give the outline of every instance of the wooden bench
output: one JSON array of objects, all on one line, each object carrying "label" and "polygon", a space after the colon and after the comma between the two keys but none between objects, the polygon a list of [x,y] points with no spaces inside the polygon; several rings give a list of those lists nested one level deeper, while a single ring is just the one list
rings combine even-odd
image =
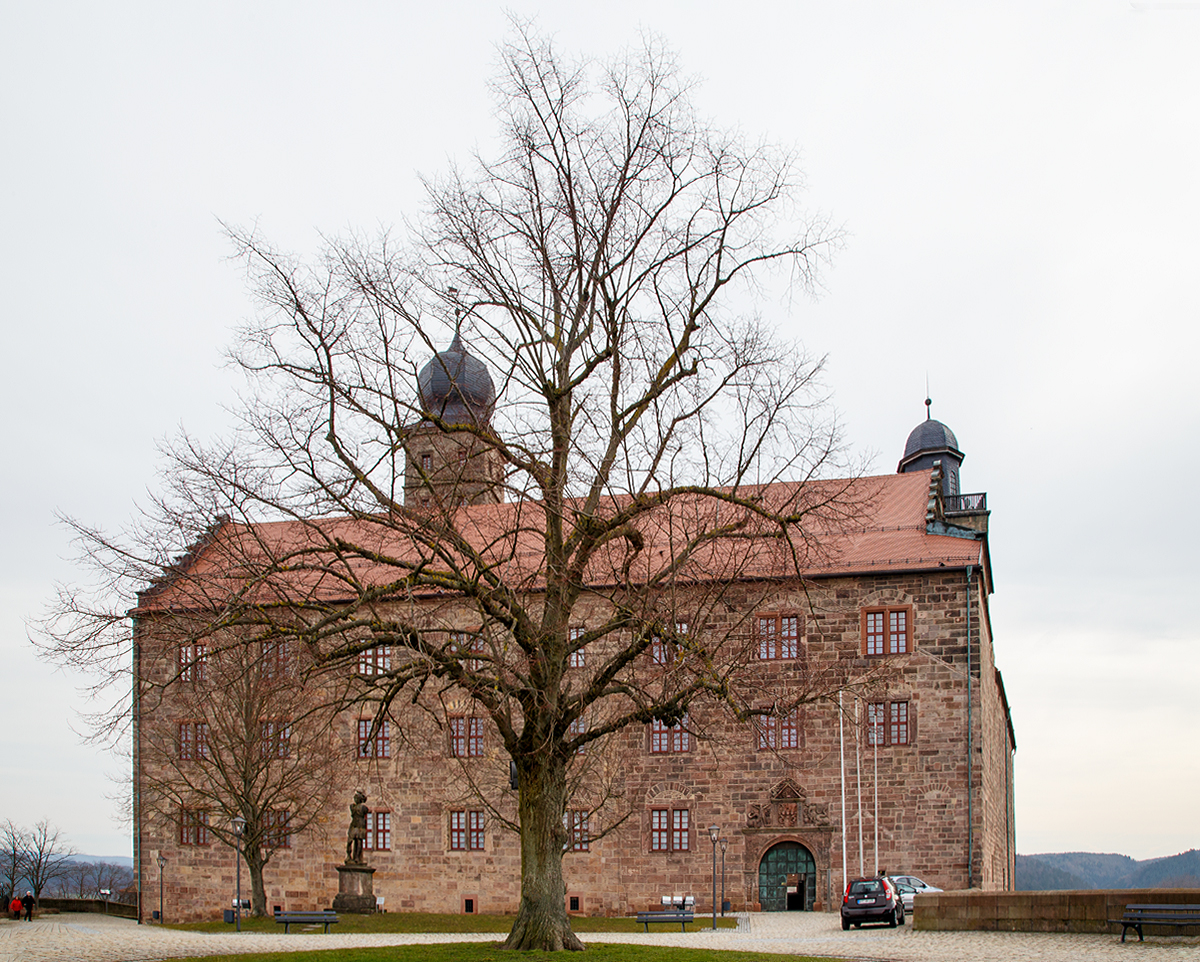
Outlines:
[{"label": "wooden bench", "polygon": [[668,910],[664,911],[650,911],[637,913],[637,921],[643,924],[647,933],[650,922],[680,923],[682,931],[686,931],[686,924],[694,921],[694,915],[692,911]]},{"label": "wooden bench", "polygon": [[1139,936],[1139,941],[1145,941],[1142,929],[1144,925],[1174,926],[1200,925],[1200,904],[1126,904],[1122,920],[1107,920],[1113,924],[1120,923],[1122,927],[1122,942],[1124,942],[1129,928],[1135,929]]},{"label": "wooden bench", "polygon": [[280,912],[275,914],[275,921],[285,925],[285,934],[287,934],[290,924],[324,924],[324,932],[328,933],[329,925],[341,921],[336,913],[330,910],[322,911],[302,911]]}]

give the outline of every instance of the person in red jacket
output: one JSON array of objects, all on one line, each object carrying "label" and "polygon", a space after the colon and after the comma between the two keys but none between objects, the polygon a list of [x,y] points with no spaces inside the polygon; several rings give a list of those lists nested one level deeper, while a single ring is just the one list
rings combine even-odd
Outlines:
[{"label": "person in red jacket", "polygon": [[9,907],[11,913],[14,920],[20,920],[20,917],[22,909],[22,899],[14,893],[14,895]]}]

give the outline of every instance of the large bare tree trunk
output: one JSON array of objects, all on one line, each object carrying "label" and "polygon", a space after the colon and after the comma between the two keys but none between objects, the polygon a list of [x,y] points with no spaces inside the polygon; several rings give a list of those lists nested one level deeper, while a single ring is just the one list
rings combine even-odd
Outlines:
[{"label": "large bare tree trunk", "polygon": [[545,752],[525,756],[518,760],[520,828],[522,863],[522,897],[516,920],[502,948],[551,951],[584,949],[584,945],[572,931],[566,909],[562,861],[567,835],[563,822],[567,791],[565,765],[560,758]]},{"label": "large bare tree trunk", "polygon": [[267,915],[265,889],[263,873],[266,862],[260,858],[251,858],[247,852],[247,864],[249,872],[251,887],[251,912],[253,916],[263,917]]}]

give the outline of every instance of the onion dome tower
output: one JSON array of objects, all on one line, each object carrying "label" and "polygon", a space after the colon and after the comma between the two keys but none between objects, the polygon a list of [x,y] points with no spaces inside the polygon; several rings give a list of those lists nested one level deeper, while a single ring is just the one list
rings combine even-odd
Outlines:
[{"label": "onion dome tower", "polygon": [[499,485],[502,475],[500,458],[486,439],[496,401],[496,391],[486,364],[468,352],[458,331],[448,348],[434,355],[417,373],[418,402],[425,416],[406,434],[405,505],[415,510],[451,509],[464,505],[500,502]]},{"label": "onion dome tower", "polygon": [[465,424],[480,427],[489,426],[496,399],[494,386],[486,364],[468,353],[462,343],[461,336],[457,332],[449,348],[436,354],[420,371],[417,378],[420,404],[425,412],[451,425]]},{"label": "onion dome tower", "polygon": [[897,467],[898,473],[931,469],[936,461],[941,461],[943,480],[942,494],[947,497],[960,494],[959,476],[960,468],[965,456],[958,447],[957,439],[951,429],[931,416],[931,399],[926,397],[927,417],[908,436],[903,455]]}]

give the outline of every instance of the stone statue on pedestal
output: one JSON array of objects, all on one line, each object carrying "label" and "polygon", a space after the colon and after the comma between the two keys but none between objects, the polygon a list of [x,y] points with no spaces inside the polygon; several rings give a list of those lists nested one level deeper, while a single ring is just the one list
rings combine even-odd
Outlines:
[{"label": "stone statue on pedestal", "polygon": [[367,796],[360,790],[355,793],[353,802],[350,806],[351,820],[347,835],[346,862],[337,866],[339,878],[339,891],[333,902],[334,911],[368,914],[376,912],[376,903],[373,891],[373,875],[375,868],[365,863],[364,850],[368,834],[368,817],[371,809],[366,805]]},{"label": "stone statue on pedestal", "polygon": [[370,810],[365,803],[367,796],[360,790],[355,793],[353,802],[350,806],[351,819],[348,831],[348,839],[346,849],[346,864],[365,864],[365,859],[363,854],[364,846],[367,835],[367,820]]}]

